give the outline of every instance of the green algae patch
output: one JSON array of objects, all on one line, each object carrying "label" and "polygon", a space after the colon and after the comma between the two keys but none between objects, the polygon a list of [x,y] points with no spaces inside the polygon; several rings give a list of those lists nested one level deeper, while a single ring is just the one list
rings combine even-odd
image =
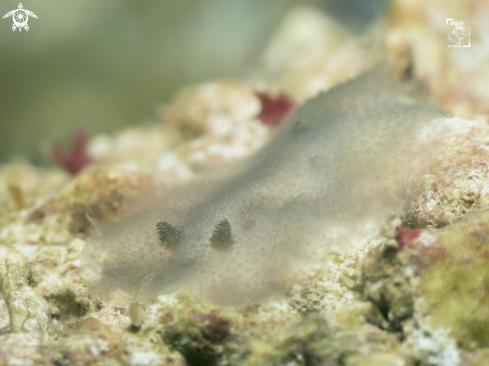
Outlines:
[{"label": "green algae patch", "polygon": [[483,350],[478,350],[472,354],[467,357],[469,359],[467,365],[470,366],[486,366],[488,362],[489,358],[489,349],[481,349]]},{"label": "green algae patch", "polygon": [[226,357],[239,356],[240,352],[240,342],[236,340],[236,336],[231,332],[231,321],[227,318],[223,316],[217,311],[209,311],[211,312],[197,313],[193,314],[178,323],[168,325],[161,335],[165,343],[182,354],[188,365],[213,365],[220,364]]},{"label": "green algae patch", "polygon": [[358,319],[356,324],[351,324],[347,327],[339,322],[336,315],[317,312],[307,314],[298,322],[289,327],[281,338],[281,342],[277,347],[277,356],[270,358],[269,364],[279,366],[301,366],[306,365],[313,366],[342,365],[369,365],[377,361],[377,365],[398,364],[403,363],[399,355],[399,344],[395,335],[381,330]]},{"label": "green algae patch", "polygon": [[489,347],[489,211],[485,211],[477,215],[472,214],[455,224],[444,229],[438,237],[438,241],[442,243],[445,249],[442,256],[431,266],[421,278],[420,287],[420,294],[425,300],[430,312],[434,326],[449,328],[451,336],[457,339],[460,345],[466,349]]},{"label": "green algae patch", "polygon": [[359,289],[363,298],[373,304],[369,313],[366,317],[367,321],[383,329],[391,331],[400,331],[402,328],[402,322],[411,317],[413,313],[413,306],[414,302],[413,291],[408,278],[404,269],[406,264],[402,257],[397,255],[397,242],[390,240],[382,245],[377,247],[367,254],[363,266]]},{"label": "green algae patch", "polygon": [[231,365],[238,364],[249,355],[249,344],[246,337],[239,330],[239,324],[243,322],[243,316],[235,309],[226,307],[220,308],[216,307],[211,304],[197,301],[193,297],[179,293],[176,297],[171,296],[165,301],[156,303],[154,309],[147,309],[148,314],[141,330],[142,334],[157,343],[161,341],[173,351],[180,353],[188,366]]},{"label": "green algae patch", "polygon": [[282,343],[279,347],[280,352],[282,356],[273,364],[278,365],[313,365],[336,364],[345,364],[346,360],[357,353],[360,345],[360,340],[355,330],[347,331],[340,331],[328,323],[327,319],[317,313],[311,313],[304,317],[304,319],[290,328],[286,334]]},{"label": "green algae patch", "polygon": [[371,308],[365,318],[368,322],[390,332],[398,332],[402,330],[402,323],[413,316],[415,293],[410,280],[413,271],[410,265],[410,255],[403,248],[407,246],[412,246],[412,242],[420,235],[420,231],[407,229],[401,226],[403,218],[400,212],[392,212],[390,220],[382,227],[380,243],[369,250],[362,263],[361,274],[356,289],[360,294],[362,299],[372,304]]}]

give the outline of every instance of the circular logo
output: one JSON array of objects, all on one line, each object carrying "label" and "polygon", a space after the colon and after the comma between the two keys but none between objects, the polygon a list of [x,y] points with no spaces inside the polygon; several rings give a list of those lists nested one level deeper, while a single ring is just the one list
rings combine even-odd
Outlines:
[{"label": "circular logo", "polygon": [[24,27],[27,24],[28,20],[28,13],[23,9],[17,9],[13,14],[13,19],[14,25],[20,28],[20,27]]}]

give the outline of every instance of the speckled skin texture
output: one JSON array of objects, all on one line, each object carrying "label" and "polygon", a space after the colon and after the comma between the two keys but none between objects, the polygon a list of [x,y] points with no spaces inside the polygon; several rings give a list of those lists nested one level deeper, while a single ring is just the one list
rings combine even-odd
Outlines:
[{"label": "speckled skin texture", "polygon": [[[105,297],[119,288],[132,297],[145,301],[161,293],[188,286],[214,300],[229,303],[243,303],[256,301],[281,288],[290,276],[292,257],[304,259],[314,246],[334,247],[343,233],[365,235],[373,222],[382,222],[392,208],[403,204],[408,186],[423,170],[430,161],[419,153],[429,142],[432,146],[435,138],[425,133],[420,137],[422,127],[426,130],[427,123],[442,117],[444,113],[434,104],[409,96],[397,82],[388,64],[382,64],[374,70],[309,101],[292,115],[274,138],[262,151],[234,168],[236,172],[226,180],[209,180],[169,191],[140,213],[103,230],[103,235],[89,241],[85,267],[102,267],[100,279],[94,279],[93,293]],[[214,230],[222,220],[228,220],[231,228],[232,248],[224,252],[215,251],[209,243]],[[155,223],[160,218],[182,231],[178,245],[168,248],[158,238]],[[325,226],[336,228],[324,231]],[[342,242],[343,247],[352,243]]]}]

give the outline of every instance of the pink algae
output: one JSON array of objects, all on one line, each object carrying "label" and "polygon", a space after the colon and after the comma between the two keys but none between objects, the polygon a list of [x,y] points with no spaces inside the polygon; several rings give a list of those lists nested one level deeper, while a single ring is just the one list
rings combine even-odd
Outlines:
[{"label": "pink algae", "polygon": [[54,144],[51,151],[51,156],[54,162],[59,166],[71,174],[76,175],[92,162],[92,160],[86,152],[85,146],[88,136],[87,131],[80,130],[73,135],[71,151],[67,153],[62,150],[59,144]]}]

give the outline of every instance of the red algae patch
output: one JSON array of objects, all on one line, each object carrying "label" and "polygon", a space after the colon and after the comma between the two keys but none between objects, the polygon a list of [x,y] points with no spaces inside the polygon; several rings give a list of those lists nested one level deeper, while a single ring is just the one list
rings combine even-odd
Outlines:
[{"label": "red algae patch", "polygon": [[81,130],[74,134],[72,141],[71,150],[67,153],[63,151],[58,143],[55,143],[52,148],[51,154],[53,161],[66,171],[73,175],[77,174],[87,166],[92,163],[92,160],[87,153],[86,146],[88,135],[85,131]]},{"label": "red algae patch", "polygon": [[272,126],[279,126],[286,118],[291,112],[295,104],[290,97],[283,93],[279,93],[278,95],[273,95],[263,92],[257,93],[257,95],[260,100],[261,104],[261,109],[260,113],[258,117],[264,124]]}]

